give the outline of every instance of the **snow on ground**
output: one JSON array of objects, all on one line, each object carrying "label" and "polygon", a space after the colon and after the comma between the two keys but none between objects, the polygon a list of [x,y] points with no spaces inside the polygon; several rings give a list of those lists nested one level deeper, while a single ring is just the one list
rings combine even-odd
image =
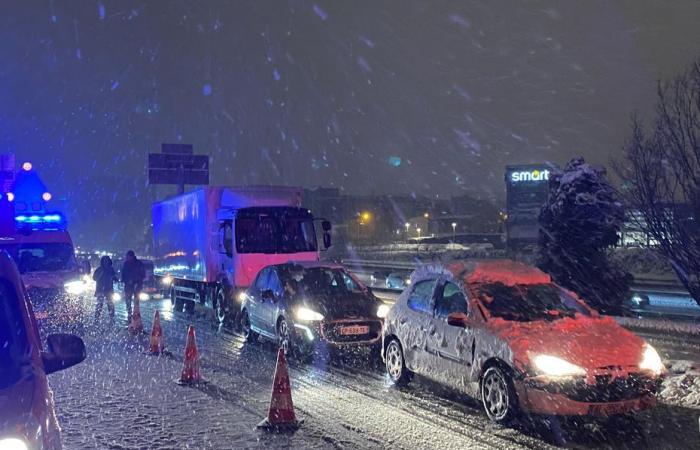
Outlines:
[{"label": "snow on ground", "polygon": [[664,381],[660,396],[662,402],[674,405],[700,409],[700,362],[682,360],[680,361],[674,361],[667,365],[669,372],[668,378]]},{"label": "snow on ground", "polygon": [[667,332],[686,335],[693,337],[700,337],[700,323],[694,322],[677,321],[665,319],[639,318],[625,317],[615,317],[616,321],[621,325],[632,330],[647,331]]}]

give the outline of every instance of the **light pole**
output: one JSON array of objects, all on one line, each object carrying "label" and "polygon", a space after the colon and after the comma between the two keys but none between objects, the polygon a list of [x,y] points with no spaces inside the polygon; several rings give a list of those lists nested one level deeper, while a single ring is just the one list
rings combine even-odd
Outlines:
[{"label": "light pole", "polygon": [[407,242],[409,240],[409,236],[410,226],[411,224],[408,222],[407,221],[404,225],[406,230],[406,238]]},{"label": "light pole", "polygon": [[456,228],[457,224],[456,222],[452,222],[451,224],[453,232],[453,241],[451,242],[455,243],[456,239]]},{"label": "light pole", "polygon": [[419,227],[417,227],[417,238],[420,239],[421,235],[421,228]]}]

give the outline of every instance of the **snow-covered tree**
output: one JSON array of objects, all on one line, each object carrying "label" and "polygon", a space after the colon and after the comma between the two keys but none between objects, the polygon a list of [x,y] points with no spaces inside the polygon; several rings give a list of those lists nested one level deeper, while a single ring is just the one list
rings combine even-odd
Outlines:
[{"label": "snow-covered tree", "polygon": [[635,209],[639,228],[645,231],[649,236],[648,246],[666,259],[696,302],[700,303],[700,60],[686,72],[669,83],[659,83],[658,88],[656,114],[651,126],[647,127],[636,117],[633,122],[631,136],[626,145],[624,157],[616,163],[616,170],[624,182],[622,191],[629,205]]},{"label": "snow-covered tree", "polygon": [[615,189],[608,183],[604,169],[588,164],[581,157],[572,159],[562,170],[555,170],[550,177],[550,192],[549,199],[540,212],[540,253],[537,266],[551,274],[557,283],[577,293],[591,305],[602,312],[615,314],[620,312],[623,300],[628,296],[632,277],[612,261],[610,254],[619,237],[619,233],[625,219],[624,207],[617,197]]}]

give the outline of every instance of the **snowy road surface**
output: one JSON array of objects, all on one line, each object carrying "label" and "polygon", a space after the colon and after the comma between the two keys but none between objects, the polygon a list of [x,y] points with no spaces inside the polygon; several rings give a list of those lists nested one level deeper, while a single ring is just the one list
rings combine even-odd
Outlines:
[{"label": "snowy road surface", "polygon": [[[148,338],[146,334],[132,339],[126,331],[123,303],[118,305],[116,325],[86,326],[83,332],[88,350],[88,359],[78,366],[51,376],[65,447],[69,449],[284,448],[463,448],[536,449],[559,445],[574,448],[700,448],[698,417],[700,410],[665,404],[632,420],[619,420],[608,424],[594,421],[552,420],[544,417],[526,419],[514,429],[491,424],[475,400],[453,394],[427,381],[418,379],[402,391],[391,387],[378,364],[367,361],[368,355],[349,355],[336,362],[305,366],[292,361],[290,373],[297,416],[306,422],[295,435],[270,435],[257,431],[255,425],[266,415],[276,354],[273,345],[246,344],[238,334],[214,329],[207,318],[169,312],[169,301],[158,300],[141,303],[145,326],[149,331],[154,308],[161,309],[167,347],[172,356],[155,357],[144,354]],[[180,387],[174,381],[180,375],[187,326],[190,322],[196,326],[203,375],[210,383],[200,387]],[[87,298],[82,312],[87,322],[91,320],[92,300]],[[659,342],[661,353],[673,351],[673,344]]]}]

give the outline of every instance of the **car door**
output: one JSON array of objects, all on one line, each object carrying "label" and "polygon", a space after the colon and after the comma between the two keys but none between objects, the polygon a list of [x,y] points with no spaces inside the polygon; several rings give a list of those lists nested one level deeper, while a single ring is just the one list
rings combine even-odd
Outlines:
[{"label": "car door", "polygon": [[276,335],[276,325],[284,299],[284,293],[278,272],[274,269],[270,269],[269,276],[266,289],[272,291],[273,295],[273,300],[266,299],[261,302],[262,310],[261,315],[264,322],[265,332],[271,335]]},{"label": "car door", "polygon": [[469,326],[465,328],[448,324],[448,315],[454,313],[460,313],[469,314],[467,295],[463,289],[455,283],[441,279],[436,289],[434,313],[431,320],[434,333],[429,336],[428,345],[430,353],[436,355],[440,369],[438,372],[440,381],[460,389],[468,389],[471,381],[471,366],[474,358],[475,342],[473,329]]},{"label": "car door", "polygon": [[433,299],[437,282],[436,278],[420,280],[413,286],[406,302],[405,315],[405,320],[400,319],[400,326],[404,331],[401,338],[407,365],[412,371],[427,375],[434,364],[434,356],[428,353],[427,342],[432,324],[433,304]]},{"label": "car door", "polygon": [[247,302],[248,313],[253,329],[259,332],[265,332],[264,321],[264,302],[262,298],[262,292],[267,289],[270,270],[269,268],[263,268],[258,274],[252,287],[249,291]]}]

